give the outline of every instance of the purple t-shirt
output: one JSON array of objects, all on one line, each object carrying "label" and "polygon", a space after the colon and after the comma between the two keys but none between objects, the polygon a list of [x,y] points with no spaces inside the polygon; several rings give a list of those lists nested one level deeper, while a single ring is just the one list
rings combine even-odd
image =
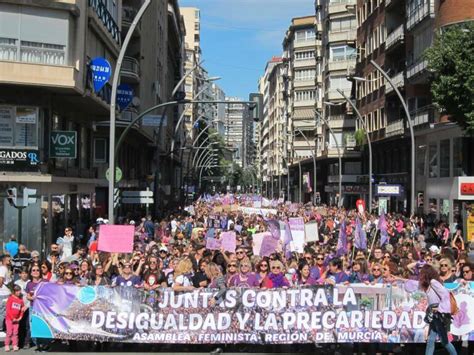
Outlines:
[{"label": "purple t-shirt", "polygon": [[136,286],[141,284],[141,279],[140,277],[136,275],[132,275],[130,278],[126,279],[123,277],[122,276],[118,276],[115,281],[115,285],[118,286]]},{"label": "purple t-shirt", "polygon": [[257,277],[254,273],[247,273],[244,277],[240,274],[235,275],[230,279],[229,284],[230,287],[257,287],[260,285],[259,281]]},{"label": "purple t-shirt", "polygon": [[32,281],[32,280],[27,283],[25,287],[25,291],[27,294],[30,293],[34,292],[36,288],[39,284],[43,282],[47,282],[46,280],[42,279],[41,279],[37,282]]}]

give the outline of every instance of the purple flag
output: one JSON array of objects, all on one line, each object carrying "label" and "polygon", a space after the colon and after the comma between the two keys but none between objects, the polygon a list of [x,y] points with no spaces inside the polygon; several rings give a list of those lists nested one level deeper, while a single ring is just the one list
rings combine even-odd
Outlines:
[{"label": "purple flag", "polygon": [[278,221],[274,219],[265,219],[268,229],[272,235],[272,238],[278,240],[280,239],[280,225]]},{"label": "purple flag", "polygon": [[357,218],[356,221],[356,225],[354,239],[354,243],[356,248],[362,250],[366,250],[367,248],[367,236],[365,231],[362,227],[362,225],[359,218]]},{"label": "purple flag", "polygon": [[382,246],[388,242],[387,223],[384,212],[383,211],[381,215],[379,218],[378,224],[378,228],[380,231],[380,246]]},{"label": "purple flag", "polygon": [[291,249],[290,244],[292,240],[292,235],[291,230],[289,226],[288,222],[281,222],[279,223],[284,223],[285,231],[285,233],[283,243],[283,250],[287,259],[291,258]]},{"label": "purple flag", "polygon": [[337,257],[339,257],[347,253],[347,244],[346,225],[345,220],[343,220],[340,226],[339,231],[339,236],[337,246]]}]

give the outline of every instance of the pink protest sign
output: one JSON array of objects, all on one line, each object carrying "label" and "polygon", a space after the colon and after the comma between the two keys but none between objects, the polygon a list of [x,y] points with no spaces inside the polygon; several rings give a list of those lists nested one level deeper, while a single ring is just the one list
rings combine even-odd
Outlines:
[{"label": "pink protest sign", "polygon": [[130,253],[133,251],[134,225],[101,225],[99,231],[98,251],[103,251],[117,253]]},{"label": "pink protest sign", "polygon": [[272,234],[269,232],[264,232],[262,233],[257,233],[253,235],[253,254],[256,255],[261,255],[260,252],[261,254],[262,245],[265,237],[272,237]]},{"label": "pink protest sign", "polygon": [[270,234],[266,234],[263,239],[261,246],[259,255],[263,257],[269,256],[273,253],[275,253],[278,246],[279,240],[280,239],[276,239]]},{"label": "pink protest sign", "polygon": [[221,240],[214,238],[207,238],[206,241],[206,249],[213,250],[219,250],[221,247]]},{"label": "pink protest sign", "polygon": [[226,251],[233,252],[231,253],[235,252],[236,246],[236,236],[235,232],[231,231],[229,232],[225,232],[221,233],[221,239],[222,243],[221,244],[222,248]]}]

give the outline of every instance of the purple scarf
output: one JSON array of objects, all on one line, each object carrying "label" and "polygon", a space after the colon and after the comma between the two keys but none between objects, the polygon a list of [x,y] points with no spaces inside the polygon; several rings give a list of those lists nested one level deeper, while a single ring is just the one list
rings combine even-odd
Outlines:
[{"label": "purple scarf", "polygon": [[270,273],[268,277],[269,277],[272,282],[272,286],[273,288],[277,288],[287,286],[289,286],[288,282],[285,277],[283,273],[276,274],[272,273]]}]

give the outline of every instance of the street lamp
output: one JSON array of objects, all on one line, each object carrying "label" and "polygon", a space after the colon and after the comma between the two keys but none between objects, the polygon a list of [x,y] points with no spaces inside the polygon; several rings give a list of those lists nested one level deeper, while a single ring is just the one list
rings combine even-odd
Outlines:
[{"label": "street lamp", "polygon": [[342,90],[338,89],[337,90],[351,106],[356,113],[358,119],[361,123],[365,131],[368,144],[369,154],[369,200],[368,209],[370,214],[372,210],[372,165],[373,161],[372,152],[372,146],[370,136],[367,127],[366,123],[363,119],[355,104],[346,96]]},{"label": "street lamp", "polygon": [[[313,198],[313,202],[315,206],[316,204],[316,191],[317,187],[316,180],[317,176],[316,169],[316,157],[314,151],[310,149],[311,154],[313,161],[313,171],[314,169],[313,176],[313,191],[314,189]],[[311,148],[311,145],[309,141],[306,136],[301,129],[297,128],[295,129],[302,135],[306,142],[309,148]],[[302,179],[301,172],[301,166],[300,169],[300,180]],[[316,145],[316,141],[315,139],[315,143]],[[301,195],[301,191],[300,189],[300,193]]]},{"label": "street lamp", "polygon": [[371,60],[371,64],[380,72],[389,83],[393,89],[396,93],[404,109],[408,123],[410,132],[411,144],[411,204],[410,202],[411,207],[410,210],[412,216],[415,211],[415,206],[416,202],[415,197],[415,166],[416,168],[415,159],[415,139],[414,134],[413,123],[411,118],[410,113],[403,97],[398,89],[391,79],[387,74],[375,61]]}]

